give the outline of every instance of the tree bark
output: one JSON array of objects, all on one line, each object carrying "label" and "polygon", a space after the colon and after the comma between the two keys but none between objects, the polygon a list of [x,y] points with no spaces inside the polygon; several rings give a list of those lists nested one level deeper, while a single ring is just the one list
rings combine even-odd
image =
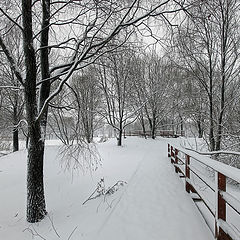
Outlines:
[{"label": "tree bark", "polygon": [[[226,72],[226,59],[227,51],[228,33],[228,29],[229,25],[228,18],[228,11],[225,12],[223,8],[221,13],[222,17],[221,35],[221,95],[220,112],[218,122],[217,136],[216,143],[216,148],[215,150],[217,151],[221,149],[222,133],[222,127],[223,119],[225,104],[225,92]],[[228,7],[230,6],[225,6]]]},{"label": "tree bark", "polygon": [[214,131],[214,127],[213,110],[213,70],[212,55],[210,47],[208,42],[207,46],[209,62],[209,95],[208,93],[209,99],[209,117],[210,122],[209,133],[210,151],[214,151],[215,149],[215,144]]},{"label": "tree bark", "polygon": [[25,60],[26,72],[25,89],[24,87],[26,113],[26,117],[28,125],[29,146],[28,148],[27,181],[27,221],[32,223],[40,221],[44,217],[46,213],[45,204],[44,187],[43,180],[43,163],[44,147],[44,143],[41,137],[41,130],[39,121],[35,121],[38,114],[37,107],[36,91],[37,71],[35,51],[33,45],[32,15],[32,0],[22,0],[22,7],[23,35],[23,43]]},{"label": "tree bark", "polygon": [[146,130],[144,120],[143,114],[141,109],[141,113],[139,119],[140,117],[140,122],[142,127],[144,138],[147,139]]},{"label": "tree bark", "polygon": [[[13,152],[18,151],[19,149],[19,140],[18,131],[18,127],[14,127],[13,130]],[[13,119],[14,125],[17,125],[18,123],[17,108],[18,107],[14,106],[13,113]]]},{"label": "tree bark", "polygon": [[13,131],[13,152],[20,150],[19,149],[19,141],[18,132],[18,128],[14,128]]},{"label": "tree bark", "polygon": [[[49,50],[48,46],[49,42],[49,28],[50,20],[49,22],[50,16],[50,0],[43,0],[42,3],[42,24],[41,29],[42,27],[41,38],[41,54],[40,58],[41,68],[41,74],[42,80],[47,79],[50,77],[49,63]],[[50,81],[46,81],[41,84],[40,88],[39,99],[38,108],[38,112],[40,112],[44,104],[46,99],[49,97],[51,84]],[[46,131],[48,109],[47,107],[44,113],[41,118],[42,137],[45,139]]]},{"label": "tree bark", "polygon": [[201,138],[203,137],[203,130],[201,120],[200,118],[197,122],[198,132],[198,137]]},{"label": "tree bark", "polygon": [[119,131],[118,137],[117,141],[118,139],[117,144],[118,146],[122,146],[122,134],[123,132],[121,128]]},{"label": "tree bark", "polygon": [[13,131],[13,152],[20,150],[19,149],[19,141],[18,132],[18,128],[14,128]]},{"label": "tree bark", "polygon": [[[27,221],[31,223],[37,222],[44,218],[46,214],[46,209],[44,192],[43,173],[43,161],[44,147],[44,143],[41,139],[41,129],[39,123],[34,123],[28,128],[29,132],[29,141],[28,154],[27,177]],[[27,109],[30,106],[28,105]]]},{"label": "tree bark", "polygon": [[156,133],[156,117],[155,113],[153,113],[151,131],[151,135],[152,139],[155,139],[156,135],[155,137]]},{"label": "tree bark", "polygon": [[212,95],[210,98],[210,111],[209,113],[210,117],[210,121],[209,136],[210,147],[210,151],[214,151],[215,149],[215,144],[214,131],[214,127],[213,112],[213,106]]}]

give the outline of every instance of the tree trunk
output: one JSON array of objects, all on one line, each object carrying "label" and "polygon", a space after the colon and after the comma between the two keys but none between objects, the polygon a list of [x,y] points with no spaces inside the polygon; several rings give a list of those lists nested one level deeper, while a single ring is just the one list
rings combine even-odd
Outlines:
[{"label": "tree trunk", "polygon": [[[49,40],[49,27],[50,21],[49,23],[50,15],[50,0],[43,0],[42,3],[42,21],[41,42],[41,52],[40,50],[41,56],[41,75],[42,79],[47,79],[50,77],[49,62],[49,49],[47,48]],[[50,81],[46,81],[41,84],[40,88],[39,99],[38,108],[38,112],[40,112],[44,104],[46,99],[49,97],[51,84]],[[41,118],[42,138],[45,139],[47,122],[48,108],[46,108],[44,113]]]},{"label": "tree trunk", "polygon": [[37,222],[44,218],[46,214],[45,198],[44,193],[43,172],[44,142],[41,138],[41,129],[39,123],[33,123],[29,128],[29,141],[28,154],[27,177],[27,221],[31,223]]},{"label": "tree trunk", "polygon": [[85,137],[88,143],[91,143],[93,139],[93,135],[91,131],[90,130],[89,128],[86,132],[85,130]]},{"label": "tree trunk", "polygon": [[224,87],[223,85],[222,93],[223,97],[222,95],[221,106],[221,107],[220,111],[221,109],[220,115],[218,121],[218,125],[217,134],[216,143],[215,150],[218,151],[221,149],[222,133],[222,128],[223,116],[225,103],[224,102]]},{"label": "tree trunk", "polygon": [[[216,148],[215,150],[217,151],[221,149],[222,133],[222,127],[223,119],[225,104],[225,91],[226,71],[226,64],[227,48],[228,36],[228,32],[229,22],[226,22],[226,20],[222,23],[221,32],[221,95],[220,112],[218,122],[217,136],[216,143]],[[226,16],[225,15],[224,17],[224,12],[223,10],[222,15],[223,21],[224,19],[225,17],[228,18],[228,14],[226,10]]]},{"label": "tree trunk", "polygon": [[37,108],[36,91],[37,71],[35,51],[33,45],[32,16],[32,0],[22,0],[22,7],[23,35],[23,42],[25,61],[26,70],[25,91],[25,96],[26,118],[28,124],[28,128],[29,144],[28,148],[27,181],[27,221],[32,223],[40,221],[44,216],[46,214],[45,205],[44,187],[43,180],[43,166],[44,144],[43,140],[41,136],[41,130],[39,121],[36,121],[38,113]]},{"label": "tree trunk", "polygon": [[20,150],[19,149],[19,141],[18,132],[18,128],[14,128],[13,131],[13,152]]},{"label": "tree trunk", "polygon": [[151,135],[152,139],[155,139],[155,128],[154,124],[151,131]]},{"label": "tree trunk", "polygon": [[154,113],[153,115],[152,122],[151,135],[152,139],[155,139],[156,135],[155,137],[156,131],[156,118]]},{"label": "tree trunk", "polygon": [[144,119],[142,111],[141,110],[140,118],[140,122],[142,127],[144,138],[147,139],[146,130],[145,126]]},{"label": "tree trunk", "polygon": [[200,118],[197,122],[198,132],[198,137],[201,138],[203,137],[203,131],[202,126]]},{"label": "tree trunk", "polygon": [[117,140],[118,140],[117,143],[118,146],[122,146],[122,134],[123,132],[121,128],[119,131],[119,132]]},{"label": "tree trunk", "polygon": [[[209,53],[209,65],[210,63],[209,70],[209,106],[210,104],[209,111],[210,124],[209,133],[210,151],[214,151],[215,150],[215,146],[214,129],[213,111],[213,73],[212,58],[211,53]],[[210,52],[210,50],[208,51]]]},{"label": "tree trunk", "polygon": [[213,116],[213,112],[212,99],[210,102],[210,122],[209,137],[210,147],[210,151],[214,151],[215,150],[215,146],[214,131],[214,127]]},{"label": "tree trunk", "polygon": [[25,145],[26,149],[28,149],[29,143],[29,136],[27,134],[26,139]]},{"label": "tree trunk", "polygon": [[180,136],[183,136],[184,127],[183,124],[183,119],[181,115],[180,118],[181,121],[180,126]]},{"label": "tree trunk", "polygon": [[122,142],[123,128],[122,118],[120,118],[120,123],[118,135],[117,141],[118,140],[117,144],[118,146],[122,146]]},{"label": "tree trunk", "polygon": [[[19,131],[18,132],[18,127],[14,127],[13,130],[13,152],[18,151],[19,149],[19,139],[18,135]],[[17,125],[18,123],[17,111],[17,107],[15,106],[14,105],[13,114],[13,119],[14,125]]]}]

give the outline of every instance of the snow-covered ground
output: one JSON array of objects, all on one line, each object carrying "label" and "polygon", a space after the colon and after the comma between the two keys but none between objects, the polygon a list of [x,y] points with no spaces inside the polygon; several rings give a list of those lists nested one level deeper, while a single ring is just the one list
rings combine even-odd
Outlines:
[{"label": "snow-covered ground", "polygon": [[[46,149],[45,166],[45,187],[48,216],[41,222],[37,224],[30,224],[25,221],[26,183],[26,151],[23,150],[0,158],[0,239],[13,240],[22,240],[39,239],[53,240],[57,239],[68,240],[80,239],[89,240],[102,239],[109,240],[140,239],[187,240],[214,239],[201,215],[188,195],[184,190],[184,186],[175,173],[167,157],[167,144],[165,139],[147,140],[135,137],[128,137],[124,143],[124,147],[117,147],[114,139],[110,140],[104,143],[96,144],[102,159],[102,166],[90,174],[79,171],[65,171],[62,167],[58,152],[59,146],[49,142]],[[96,188],[97,184],[101,178],[104,178],[106,186],[111,186],[119,180],[126,181],[126,185],[110,196],[97,198],[89,201],[83,205],[82,204]]]}]

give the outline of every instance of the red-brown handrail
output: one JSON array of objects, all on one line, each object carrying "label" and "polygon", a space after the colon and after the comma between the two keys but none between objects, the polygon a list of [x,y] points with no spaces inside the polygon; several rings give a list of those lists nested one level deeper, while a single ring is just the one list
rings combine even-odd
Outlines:
[{"label": "red-brown handrail", "polygon": [[[168,146],[168,157],[171,158],[171,163],[174,165],[176,173],[180,173],[181,177],[185,177],[185,188],[188,193],[192,192],[197,194],[214,217],[215,219],[215,224],[214,235],[217,240],[240,240],[240,233],[229,224],[226,217],[226,207],[227,203],[240,217],[240,201],[226,191],[226,177],[227,177],[239,183],[240,183],[240,170],[236,168],[230,166],[216,161],[208,157],[203,157],[193,152],[187,150],[183,148],[169,143]],[[202,196],[202,194],[197,189],[194,184],[191,180],[191,173],[198,177],[201,181],[215,193],[215,197],[216,201],[215,206],[212,206],[208,200]],[[204,176],[200,176],[199,172],[190,163],[190,159],[193,159],[202,164],[212,169],[215,173],[215,186],[213,186],[213,183],[208,181]],[[180,166],[185,166],[184,171]],[[185,157],[180,157],[179,153],[180,153]]]}]

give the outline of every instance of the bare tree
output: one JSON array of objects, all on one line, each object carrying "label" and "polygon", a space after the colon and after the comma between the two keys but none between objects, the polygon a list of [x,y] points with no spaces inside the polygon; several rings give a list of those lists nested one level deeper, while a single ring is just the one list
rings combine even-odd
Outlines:
[{"label": "bare tree", "polygon": [[142,64],[135,65],[135,69],[134,72],[139,73],[135,75],[134,81],[134,85],[135,95],[138,100],[139,108],[142,104],[142,117],[141,122],[144,123],[144,119],[148,120],[148,125],[151,132],[151,137],[155,140],[157,128],[162,124],[163,119],[167,117],[171,113],[172,105],[170,100],[171,96],[170,91],[173,80],[173,75],[174,69],[165,57],[160,57],[156,51],[157,50],[152,50],[150,53],[146,54],[141,59]]},{"label": "bare tree", "polygon": [[[23,97],[23,93],[19,87],[18,81],[17,83],[15,77],[15,76],[11,71],[11,70],[7,68],[5,74],[5,75],[0,76],[4,78],[4,84],[6,87],[2,88],[2,94],[4,94],[4,97],[2,99],[2,112],[4,113],[4,117],[2,119],[4,120],[4,124],[1,126],[3,131],[7,134],[12,133],[12,141],[13,151],[18,151],[19,149],[19,130],[21,127],[20,120],[21,120],[23,116],[24,104]],[[7,87],[5,84],[8,84],[8,82],[11,87]],[[14,85],[15,89],[13,87]]]},{"label": "bare tree", "polygon": [[130,100],[132,103],[134,108],[139,110],[138,119],[139,122],[142,128],[143,134],[146,139],[147,135],[147,126],[145,112],[146,98],[145,93],[145,85],[146,79],[145,81],[146,71],[146,61],[144,61],[145,57],[141,48],[140,52],[134,55],[134,58],[132,66],[132,75],[131,73],[132,89],[133,93],[131,96]]},{"label": "bare tree", "polygon": [[[16,78],[14,73],[4,54],[2,53],[0,56],[1,57],[0,70],[0,86],[2,93],[5,97],[2,98],[2,110],[4,113],[5,124],[2,125],[4,131],[8,134],[10,130],[12,133],[12,141],[13,151],[19,151],[19,130],[21,127],[19,122],[22,118],[23,114],[24,103],[23,98],[23,92],[21,88],[20,84]],[[19,37],[19,29],[13,29],[11,35],[7,36],[7,40],[8,44],[11,48],[11,52],[14,53],[15,59],[19,67],[22,68],[23,62],[23,52],[21,48],[19,48],[21,41]],[[8,26],[9,25],[9,21],[7,21]]]},{"label": "bare tree", "polygon": [[[117,35],[124,29],[129,28],[129,30],[121,41],[124,41],[137,25],[141,25],[149,16],[154,17],[159,16],[163,21],[167,21],[165,15],[183,10],[183,6],[176,1],[169,0],[152,2],[148,4],[139,0],[127,1],[56,1],[44,0],[40,1],[22,0],[21,3],[14,1],[2,1],[0,6],[1,14],[1,19],[8,19],[12,22],[10,27],[2,26],[0,34],[0,45],[10,64],[13,72],[21,85],[24,89],[26,113],[26,119],[28,126],[29,145],[28,150],[27,191],[27,221],[32,222],[40,221],[44,217],[46,213],[43,178],[44,139],[47,120],[48,105],[62,90],[64,86],[75,70],[83,68],[93,62],[107,51],[111,51],[112,49],[106,49],[106,45]],[[24,75],[19,69],[6,41],[5,36],[11,33],[12,28],[19,28],[21,32],[21,37],[23,40],[23,48],[25,60],[24,65]],[[58,63],[50,66],[49,51],[62,53]],[[50,87],[53,82],[56,82],[57,87],[51,91]]]},{"label": "bare tree", "polygon": [[74,76],[72,82],[71,89],[74,93],[75,104],[75,108],[78,113],[79,119],[79,124],[81,124],[83,131],[82,131],[85,138],[88,143],[92,143],[93,139],[94,130],[96,130],[98,126],[97,112],[97,108],[99,107],[101,95],[98,86],[97,79],[97,75],[95,72],[94,68],[88,68],[80,74]]},{"label": "bare tree", "polygon": [[98,67],[97,66],[101,92],[102,91],[104,102],[100,111],[99,112],[106,120],[108,124],[112,126],[117,133],[117,145],[120,146],[122,145],[122,140],[124,128],[136,120],[139,111],[134,111],[133,107],[129,100],[132,91],[130,83],[131,79],[131,65],[133,60],[132,55],[132,50],[127,48],[110,54],[104,59],[102,59]]},{"label": "bare tree", "polygon": [[176,45],[180,54],[183,58],[183,62],[179,64],[186,69],[194,77],[196,81],[200,83],[208,98],[208,105],[209,113],[208,117],[209,127],[209,135],[210,151],[219,150],[221,147],[222,132],[226,119],[227,110],[230,109],[232,100],[229,96],[232,83],[236,82],[236,78],[239,72],[239,55],[238,51],[239,43],[239,29],[237,15],[239,11],[239,4],[234,0],[226,1],[212,1],[211,3],[206,1],[202,2],[194,3],[193,7],[190,11],[190,16],[182,26],[178,30],[178,35]]},{"label": "bare tree", "polygon": [[182,99],[183,104],[182,108],[184,116],[190,120],[191,120],[194,126],[197,131],[197,135],[199,138],[203,138],[207,127],[205,121],[206,123],[206,118],[208,118],[208,113],[207,109],[208,103],[208,97],[206,93],[202,88],[201,84],[200,83],[195,81],[191,74],[185,73],[183,76],[184,80],[179,87],[181,87],[182,92],[184,92]]}]

